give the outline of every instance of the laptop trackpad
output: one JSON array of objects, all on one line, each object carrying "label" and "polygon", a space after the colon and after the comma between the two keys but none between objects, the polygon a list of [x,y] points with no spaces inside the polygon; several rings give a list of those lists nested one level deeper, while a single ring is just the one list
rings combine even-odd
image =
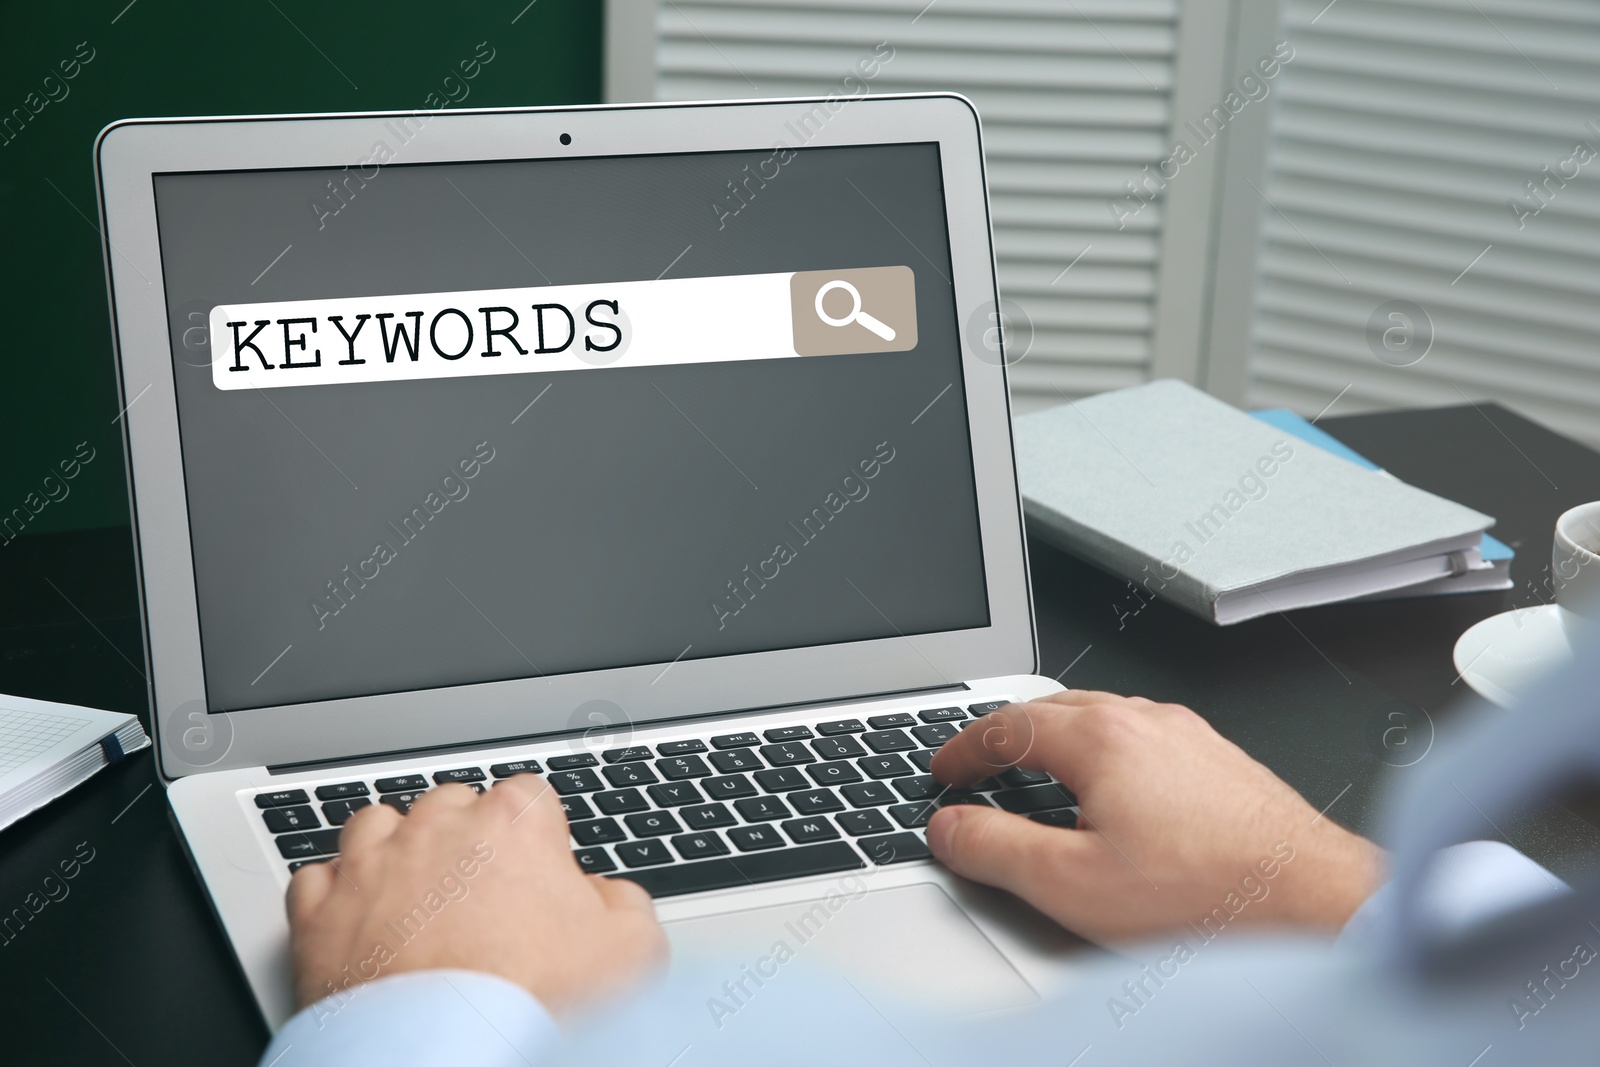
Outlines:
[{"label": "laptop trackpad", "polygon": [[675,956],[748,962],[774,954],[780,941],[793,953],[833,969],[858,984],[891,990],[908,1000],[956,1014],[968,1014],[1027,1005],[1038,1000],[1037,994],[940,886],[925,884],[867,892],[843,883],[824,898],[666,923],[666,928]]}]

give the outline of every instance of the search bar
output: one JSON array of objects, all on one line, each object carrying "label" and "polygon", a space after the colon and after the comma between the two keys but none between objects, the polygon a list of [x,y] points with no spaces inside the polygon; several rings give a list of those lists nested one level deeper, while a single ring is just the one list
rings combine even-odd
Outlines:
[{"label": "search bar", "polygon": [[322,385],[903,351],[917,346],[915,279],[910,267],[892,266],[818,271],[219,305],[209,315],[213,385],[224,390]]}]

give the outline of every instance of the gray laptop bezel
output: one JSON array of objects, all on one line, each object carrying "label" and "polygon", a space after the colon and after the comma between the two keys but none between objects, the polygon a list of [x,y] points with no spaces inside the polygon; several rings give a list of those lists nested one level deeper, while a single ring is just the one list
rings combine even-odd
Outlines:
[{"label": "gray laptop bezel", "polygon": [[[962,680],[1033,673],[1037,659],[1004,369],[991,353],[973,350],[966,323],[985,322],[997,299],[978,117],[968,101],[951,93],[828,101],[806,100],[434,112],[396,163],[447,162],[770,149],[779,141],[794,143],[793,129],[812,131],[805,146],[938,142],[942,163],[954,282],[991,624],[984,628],[676,662],[580,673],[358,697],[207,715],[171,352],[152,180],[155,173],[344,166],[368,157],[375,140],[393,138],[384,122],[412,113],[128,121],[107,127],[96,144],[96,162],[121,398],[152,719],[161,772],[166,780],[209,770],[339,759],[513,737],[544,736],[586,726],[579,709],[597,700],[615,706],[607,718],[645,722],[959,684]],[[931,398],[911,398],[894,419],[908,425]]]}]

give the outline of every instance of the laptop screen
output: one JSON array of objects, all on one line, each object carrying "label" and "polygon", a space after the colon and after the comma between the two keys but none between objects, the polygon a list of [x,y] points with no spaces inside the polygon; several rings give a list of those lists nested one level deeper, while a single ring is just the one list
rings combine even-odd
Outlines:
[{"label": "laptop screen", "polygon": [[378,157],[341,169],[162,174],[154,178],[208,705],[223,711],[758,652],[983,627],[989,619],[937,145],[906,144],[724,153],[407,165]]}]

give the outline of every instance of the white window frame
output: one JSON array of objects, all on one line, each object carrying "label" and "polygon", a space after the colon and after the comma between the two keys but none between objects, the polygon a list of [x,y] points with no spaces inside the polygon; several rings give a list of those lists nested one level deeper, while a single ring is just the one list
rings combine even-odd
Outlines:
[{"label": "white window frame", "polygon": [[[1271,106],[1251,106],[1236,116],[1213,149],[1204,150],[1167,186],[1157,262],[1149,376],[1182,378],[1234,403],[1243,403],[1247,382],[1257,249],[1263,203],[1257,192],[1264,179]],[[1174,127],[1211,111],[1259,58],[1270,54],[1278,38],[1279,0],[1184,0],[1180,14],[1171,102]],[[641,102],[655,99],[657,24],[660,0],[606,0],[604,93],[606,102]]]}]

